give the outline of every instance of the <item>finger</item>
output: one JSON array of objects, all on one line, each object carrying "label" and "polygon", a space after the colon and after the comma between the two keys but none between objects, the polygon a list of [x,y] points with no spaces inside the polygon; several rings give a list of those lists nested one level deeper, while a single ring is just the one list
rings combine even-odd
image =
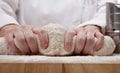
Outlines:
[{"label": "finger", "polygon": [[37,34],[41,43],[41,47],[42,49],[46,49],[48,46],[49,41],[47,32],[43,29],[45,28],[35,28],[37,27],[33,28],[34,33]]},{"label": "finger", "polygon": [[94,32],[92,31],[88,31],[87,34],[86,43],[82,53],[85,54],[90,54],[92,52],[95,45],[95,41]]},{"label": "finger", "polygon": [[8,47],[10,50],[11,51],[15,53],[20,53],[20,51],[16,46],[14,42],[14,36],[12,32],[11,32],[6,35],[5,36]]},{"label": "finger", "polygon": [[104,35],[100,32],[96,32],[95,35],[97,39],[94,49],[94,51],[98,51],[103,45],[104,41]]},{"label": "finger", "polygon": [[76,54],[80,54],[82,50],[84,47],[86,39],[86,32],[82,31],[79,31],[78,35],[77,33],[76,46],[74,52]]},{"label": "finger", "polygon": [[24,35],[26,40],[31,52],[34,54],[37,54],[39,52],[38,49],[37,40],[35,34],[34,35],[32,31],[28,26],[24,25],[26,26],[22,26]]},{"label": "finger", "polygon": [[16,43],[17,49],[18,47],[20,51],[25,54],[30,54],[30,50],[27,44],[26,40],[22,31],[20,30],[16,30],[18,31],[14,32],[15,38],[17,45]]},{"label": "finger", "polygon": [[65,50],[69,52],[70,50],[71,52],[73,42],[73,38],[75,35],[76,34],[75,31],[71,31],[73,30],[69,31],[66,31],[64,39],[64,44]]}]

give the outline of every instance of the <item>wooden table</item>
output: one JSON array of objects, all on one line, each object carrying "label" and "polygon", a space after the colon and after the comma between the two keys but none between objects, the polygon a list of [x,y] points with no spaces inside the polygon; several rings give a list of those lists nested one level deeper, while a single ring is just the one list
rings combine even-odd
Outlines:
[{"label": "wooden table", "polygon": [[57,57],[35,56],[12,56],[4,55],[0,55],[0,73],[120,73],[120,55],[110,56],[101,56],[103,57],[97,56],[77,56],[61,57]]}]

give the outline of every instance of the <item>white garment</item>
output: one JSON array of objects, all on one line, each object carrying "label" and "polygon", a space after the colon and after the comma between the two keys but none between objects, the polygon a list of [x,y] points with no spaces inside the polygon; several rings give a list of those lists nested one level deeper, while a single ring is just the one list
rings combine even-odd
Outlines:
[{"label": "white garment", "polygon": [[12,23],[18,24],[22,24],[39,25],[43,25],[49,23],[57,23],[62,24],[66,27],[71,29],[89,24],[94,24],[100,26],[104,28],[105,24],[106,26],[105,17],[105,11],[106,13],[105,4],[107,2],[117,2],[114,0],[0,0],[0,27],[4,26],[4,25]]}]

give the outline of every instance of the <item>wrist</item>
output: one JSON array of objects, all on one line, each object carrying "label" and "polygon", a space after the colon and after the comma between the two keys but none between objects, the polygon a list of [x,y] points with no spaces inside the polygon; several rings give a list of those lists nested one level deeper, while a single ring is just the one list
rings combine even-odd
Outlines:
[{"label": "wrist", "polygon": [[18,25],[16,24],[8,24],[0,28],[0,37],[3,36],[9,31],[18,27]]},{"label": "wrist", "polygon": [[83,28],[88,29],[95,29],[101,32],[102,32],[102,28],[100,26],[94,25],[88,25]]}]

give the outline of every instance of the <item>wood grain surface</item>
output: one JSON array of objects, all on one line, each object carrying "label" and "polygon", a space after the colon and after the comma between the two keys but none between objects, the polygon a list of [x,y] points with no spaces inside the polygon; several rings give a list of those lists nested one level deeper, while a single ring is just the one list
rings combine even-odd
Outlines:
[{"label": "wood grain surface", "polygon": [[[109,60],[103,61],[101,59],[102,59],[101,57],[96,59],[100,59],[99,60],[98,60],[91,62],[93,61],[87,62],[88,61],[82,62],[83,61],[85,60],[82,60],[81,62],[77,62],[71,61],[73,62],[69,61],[71,62],[59,62],[60,60],[53,62],[52,61],[54,61],[55,59],[59,59],[57,58],[49,57],[49,59],[50,61],[42,62],[43,61],[45,60],[41,59],[42,61],[38,60],[33,60],[35,61],[28,59],[30,60],[22,60],[28,57],[23,58],[21,58],[25,56],[20,57],[22,56],[20,56],[16,57],[18,56],[13,57],[9,56],[0,56],[0,73],[120,73],[120,60],[118,56],[118,59],[119,60],[115,60],[116,58],[113,57],[113,61],[107,62],[105,62]],[[101,61],[102,62],[96,62],[100,60]],[[12,58],[19,58],[15,60],[15,59]],[[87,57],[90,58],[92,59],[92,57]],[[93,56],[93,60],[95,60],[94,58]],[[54,59],[51,61],[50,59],[51,59]],[[111,56],[110,59],[112,59]],[[68,59],[70,60],[69,57]],[[73,59],[72,57],[71,59]],[[106,58],[107,60],[107,57]]]},{"label": "wood grain surface", "polygon": [[75,64],[66,64],[60,63],[62,64],[58,63],[54,64],[56,63],[0,63],[0,73],[120,73],[120,64],[79,64],[81,63]]}]

